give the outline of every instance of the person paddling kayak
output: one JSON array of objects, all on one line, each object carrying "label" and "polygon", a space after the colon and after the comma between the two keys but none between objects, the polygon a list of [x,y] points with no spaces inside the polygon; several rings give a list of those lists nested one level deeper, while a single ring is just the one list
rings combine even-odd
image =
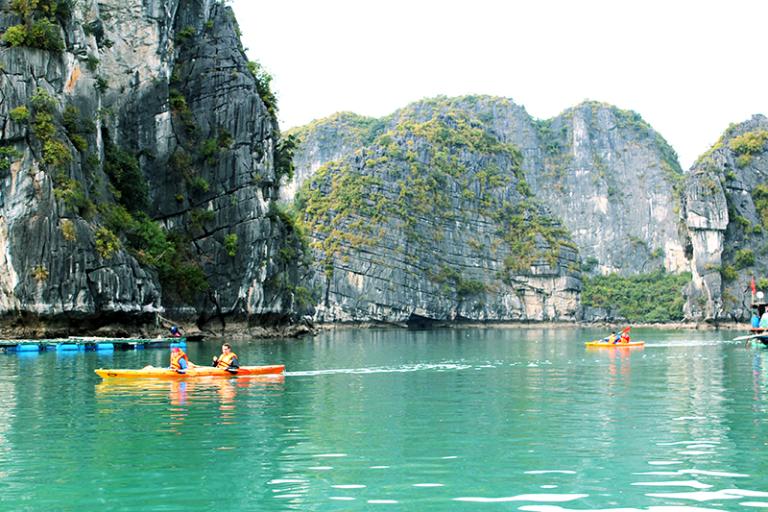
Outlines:
[{"label": "person paddling kayak", "polygon": [[170,369],[175,370],[178,372],[183,372],[188,368],[192,368],[196,366],[195,364],[191,362],[186,354],[180,347],[176,346],[171,346],[170,365]]},{"label": "person paddling kayak", "polygon": [[628,326],[622,330],[620,334],[617,334],[616,331],[612,331],[610,335],[602,339],[601,341],[608,344],[625,344],[631,341],[629,333],[631,326]]},{"label": "person paddling kayak", "polygon": [[214,356],[213,361],[213,367],[229,370],[236,370],[240,367],[237,355],[233,352],[229,343],[224,343],[222,346],[222,354],[219,356]]},{"label": "person paddling kayak", "polygon": [[630,343],[631,339],[629,335],[629,327],[622,331],[622,332],[618,339],[615,343],[621,344],[625,344]]},{"label": "person paddling kayak", "polygon": [[[166,368],[177,372],[178,373],[185,373],[186,369],[198,366],[191,362],[185,352],[177,345],[171,345],[170,362],[170,366]],[[154,365],[147,365],[142,369],[146,370],[155,369]]]}]

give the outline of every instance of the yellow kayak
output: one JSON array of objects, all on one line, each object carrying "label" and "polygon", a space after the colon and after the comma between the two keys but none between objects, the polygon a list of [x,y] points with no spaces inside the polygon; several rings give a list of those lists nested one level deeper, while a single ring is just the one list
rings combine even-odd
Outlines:
[{"label": "yellow kayak", "polygon": [[192,368],[188,368],[184,373],[179,373],[173,370],[166,368],[157,368],[153,367],[138,369],[97,369],[93,371],[103,378],[151,378],[180,379],[199,377],[230,377],[265,375],[278,375],[283,374],[285,368],[284,365],[272,365],[270,366],[244,366],[239,368],[235,371],[230,371],[218,368],[198,366]]},{"label": "yellow kayak", "polygon": [[642,341],[623,343],[612,343],[600,341],[595,340],[595,341],[586,342],[584,346],[589,347],[612,348],[635,347],[644,346],[646,342]]}]

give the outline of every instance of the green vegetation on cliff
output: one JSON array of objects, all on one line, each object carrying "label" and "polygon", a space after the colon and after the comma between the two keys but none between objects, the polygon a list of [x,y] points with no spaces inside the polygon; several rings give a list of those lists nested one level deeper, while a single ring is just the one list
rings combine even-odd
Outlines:
[{"label": "green vegetation on cliff", "polygon": [[257,61],[250,61],[247,65],[256,82],[257,91],[259,96],[266,107],[269,114],[276,124],[278,107],[277,104],[277,99],[274,93],[271,89],[271,83],[273,79],[272,75]]},{"label": "green vegetation on cliff", "polygon": [[0,145],[0,178],[4,178],[6,172],[10,169],[12,162],[16,159],[21,157],[22,153],[17,150],[13,147],[9,145]]},{"label": "green vegetation on cliff", "polygon": [[691,280],[691,273],[671,274],[659,271],[653,273],[624,277],[615,274],[584,278],[581,296],[582,306],[609,309],[632,322],[662,322],[679,321],[683,319],[683,307],[684,301],[682,290]]},{"label": "green vegetation on cliff", "polygon": [[64,22],[71,16],[72,0],[11,0],[10,5],[12,11],[21,18],[22,23],[8,27],[2,36],[2,40],[11,46],[23,46],[53,51],[60,51],[64,49],[59,23]]},{"label": "green vegetation on cliff", "polygon": [[758,184],[752,191],[752,198],[757,212],[762,222],[764,228],[768,228],[768,185],[762,184]]},{"label": "green vegetation on cliff", "polygon": [[753,130],[732,138],[727,145],[736,155],[736,165],[739,167],[745,167],[751,163],[753,155],[763,152],[765,148],[765,144],[768,139],[768,130]]},{"label": "green vegetation on cliff", "polygon": [[[313,247],[323,253],[323,265],[328,275],[332,274],[336,256],[344,263],[350,251],[375,246],[387,238],[404,236],[407,246],[426,253],[436,247],[459,226],[469,227],[475,219],[482,218],[496,227],[491,233],[497,242],[485,249],[476,239],[473,251],[501,252],[504,264],[503,273],[491,277],[507,281],[515,275],[528,274],[535,263],[542,262],[556,268],[562,246],[576,249],[561,224],[545,214],[541,206],[534,200],[521,168],[522,156],[518,148],[500,141],[479,119],[466,110],[457,108],[455,99],[437,98],[413,105],[397,114],[395,124],[378,135],[371,145],[357,151],[355,157],[327,163],[302,188],[296,198],[296,207],[303,212],[304,227],[314,238]],[[427,272],[433,281],[442,285],[450,284],[459,296],[483,292],[485,284],[451,278],[459,272],[441,263],[442,255],[436,255],[437,265]],[[418,262],[411,248],[404,258],[412,264]]]}]

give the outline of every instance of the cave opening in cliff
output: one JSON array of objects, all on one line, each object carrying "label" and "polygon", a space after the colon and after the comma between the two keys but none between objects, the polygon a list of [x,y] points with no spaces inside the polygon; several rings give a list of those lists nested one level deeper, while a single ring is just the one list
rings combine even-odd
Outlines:
[{"label": "cave opening in cliff", "polygon": [[441,323],[441,321],[431,318],[425,317],[412,313],[411,313],[406,323],[407,327],[410,329],[427,329],[435,326]]}]

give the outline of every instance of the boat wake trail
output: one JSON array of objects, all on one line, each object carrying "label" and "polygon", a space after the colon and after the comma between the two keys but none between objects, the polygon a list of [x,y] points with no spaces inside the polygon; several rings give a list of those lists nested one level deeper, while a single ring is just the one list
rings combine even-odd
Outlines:
[{"label": "boat wake trail", "polygon": [[340,374],[367,374],[390,373],[398,373],[422,371],[451,371],[473,369],[471,365],[455,363],[438,363],[434,364],[416,364],[393,367],[348,368],[340,369],[333,369],[306,371],[286,372],[285,376],[295,377],[316,376]]},{"label": "boat wake trail", "polygon": [[646,344],[646,348],[686,348],[710,346],[714,346],[743,343],[738,341],[728,340],[689,340],[685,341],[665,342],[651,342],[651,344]]}]

